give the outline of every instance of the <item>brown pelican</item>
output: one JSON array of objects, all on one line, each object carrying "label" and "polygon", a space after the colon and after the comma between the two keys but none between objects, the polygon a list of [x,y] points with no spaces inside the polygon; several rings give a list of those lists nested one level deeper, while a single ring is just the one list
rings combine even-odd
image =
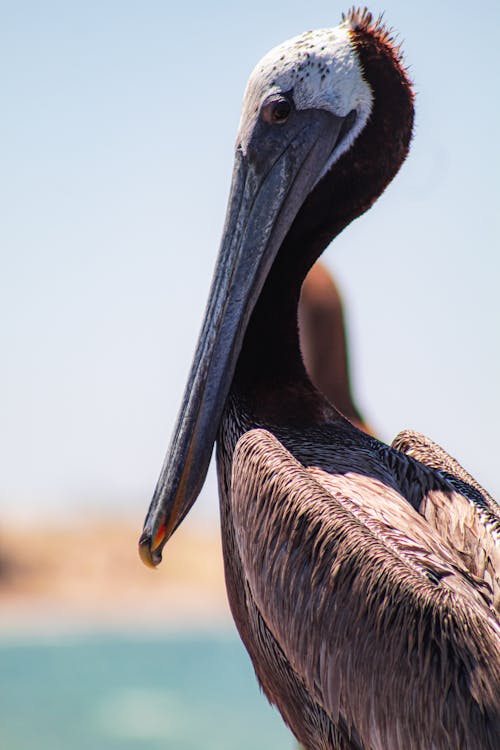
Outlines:
[{"label": "brown pelican", "polygon": [[332,276],[321,262],[316,262],[308,273],[302,285],[298,309],[298,316],[300,347],[306,370],[314,386],[351,422],[365,431],[370,432],[353,400],[350,383],[347,345],[342,298]]},{"label": "brown pelican", "polygon": [[311,384],[301,360],[296,320],[301,281],[330,240],[375,202],[407,156],[413,124],[413,91],[399,52],[386,28],[366,11],[352,10],[338,28],[307,32],[267,53],[251,75],[244,97],[228,211],[207,310],[173,441],[159,479],[140,542],[141,558],[151,566],[160,563],[162,548],[192,506],[202,486],[213,445],[216,440],[226,584],[232,612],[264,692],[305,748],[353,750],[494,750],[500,746],[500,626],[497,612],[500,516],[498,506],[450,456],[416,433],[401,434],[392,448],[352,426]]}]

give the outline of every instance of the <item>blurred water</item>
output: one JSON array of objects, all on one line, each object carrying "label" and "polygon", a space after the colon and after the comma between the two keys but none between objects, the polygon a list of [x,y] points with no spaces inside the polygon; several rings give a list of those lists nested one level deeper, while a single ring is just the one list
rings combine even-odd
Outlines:
[{"label": "blurred water", "polygon": [[0,642],[0,747],[4,750],[131,750],[290,750],[295,745],[277,712],[270,707],[258,688],[249,659],[237,638],[230,634],[186,634],[164,637],[86,636],[49,642]]}]

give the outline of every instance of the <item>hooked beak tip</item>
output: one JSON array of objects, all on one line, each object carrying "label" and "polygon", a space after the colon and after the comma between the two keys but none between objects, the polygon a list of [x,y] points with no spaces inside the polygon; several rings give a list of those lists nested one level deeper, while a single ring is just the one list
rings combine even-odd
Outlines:
[{"label": "hooked beak tip", "polygon": [[139,540],[138,546],[139,556],[144,565],[149,568],[154,569],[159,565],[162,560],[162,555],[161,548],[157,546],[153,546],[151,537],[146,531]]}]

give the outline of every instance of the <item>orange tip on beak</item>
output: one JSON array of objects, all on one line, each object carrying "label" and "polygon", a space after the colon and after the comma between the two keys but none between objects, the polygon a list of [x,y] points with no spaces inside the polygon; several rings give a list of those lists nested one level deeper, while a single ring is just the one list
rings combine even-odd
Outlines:
[{"label": "orange tip on beak", "polygon": [[154,541],[153,543],[148,533],[144,533],[139,540],[139,556],[145,566],[154,569],[161,561],[161,551],[157,551],[164,540],[166,529],[166,524],[162,523],[155,535]]}]

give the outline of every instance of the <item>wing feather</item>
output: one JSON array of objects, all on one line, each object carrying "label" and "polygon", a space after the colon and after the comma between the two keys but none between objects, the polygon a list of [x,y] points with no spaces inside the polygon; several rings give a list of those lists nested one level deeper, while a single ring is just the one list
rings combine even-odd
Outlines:
[{"label": "wing feather", "polygon": [[[239,439],[234,456],[231,491],[236,539],[251,593],[264,621],[309,691],[335,723],[341,718],[371,750],[383,750],[464,747],[474,750],[496,749],[500,730],[500,627],[494,612],[488,607],[458,556],[430,529],[428,539],[413,539],[407,532],[418,515],[407,503],[408,520],[402,531],[353,498],[355,482],[348,488],[339,477],[331,477],[327,491],[314,471],[305,469],[269,432],[254,429]],[[373,506],[380,505],[380,486],[371,491],[378,497]]]},{"label": "wing feather", "polygon": [[485,581],[491,589],[495,608],[500,613],[500,507],[479,483],[461,466],[459,462],[434,441],[415,431],[406,430],[399,433],[392,443],[392,447],[433,470],[438,471],[449,486],[450,492],[431,490],[424,495],[419,510],[433,528],[455,549],[470,572]]}]

